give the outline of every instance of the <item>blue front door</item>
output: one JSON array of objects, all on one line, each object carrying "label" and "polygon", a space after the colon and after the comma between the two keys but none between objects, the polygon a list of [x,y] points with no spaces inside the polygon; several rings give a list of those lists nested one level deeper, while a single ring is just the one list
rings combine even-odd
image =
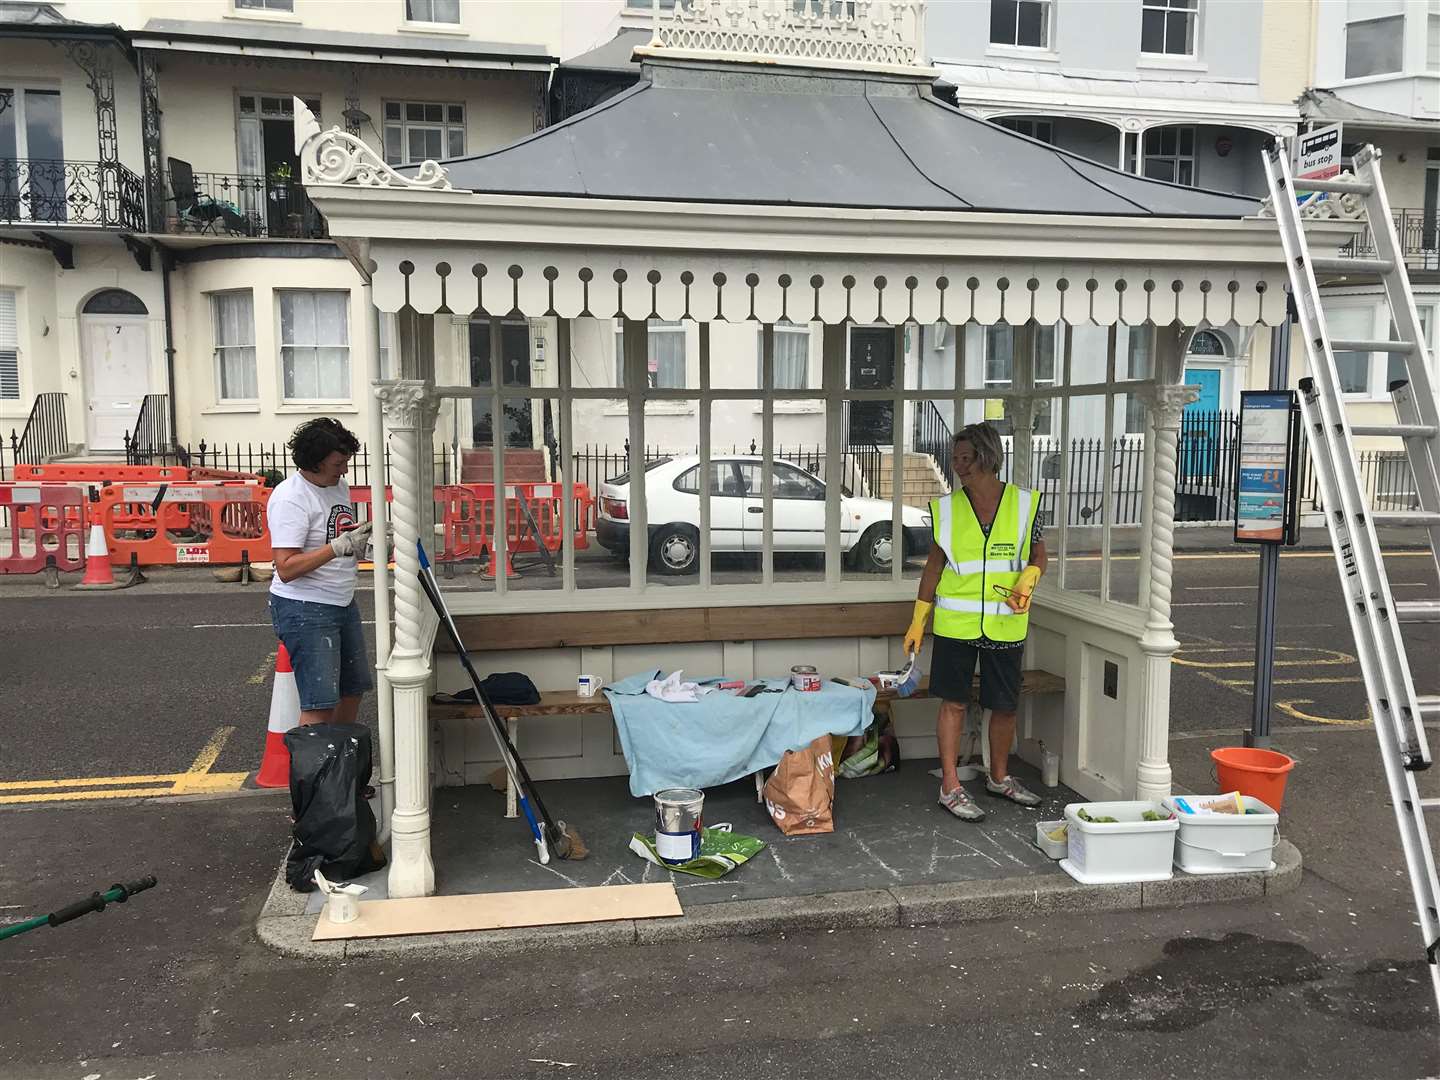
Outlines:
[{"label": "blue front door", "polygon": [[1213,478],[1217,465],[1217,444],[1219,440],[1221,371],[1215,369],[1187,368],[1184,373],[1183,384],[1189,386],[1199,386],[1199,397],[1185,407],[1182,420],[1179,464],[1181,481]]}]

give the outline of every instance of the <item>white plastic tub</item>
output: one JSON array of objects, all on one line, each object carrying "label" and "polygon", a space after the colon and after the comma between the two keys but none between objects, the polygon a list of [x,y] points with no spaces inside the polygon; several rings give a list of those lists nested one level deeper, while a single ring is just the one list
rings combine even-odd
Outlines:
[{"label": "white plastic tub", "polygon": [[1061,821],[1044,821],[1036,823],[1036,846],[1049,857],[1056,860],[1064,859],[1068,852],[1068,839],[1051,840],[1048,834],[1067,822]]},{"label": "white plastic tub", "polygon": [[[1179,826],[1174,857],[1176,866],[1187,873],[1200,875],[1236,872],[1263,872],[1274,868],[1273,851],[1278,829],[1278,813],[1259,800],[1250,796],[1241,796],[1246,809],[1260,812],[1241,815],[1214,814],[1200,815],[1181,812],[1171,797],[1164,800],[1166,807],[1176,813]],[[1184,797],[1192,806],[1198,800],[1212,800],[1213,796]]]},{"label": "white plastic tub", "polygon": [[[1173,876],[1175,840],[1179,825],[1171,810],[1159,802],[1144,800],[1069,804],[1065,808],[1069,854],[1059,864],[1073,879],[1087,884],[1098,884],[1163,880]],[[1082,808],[1092,816],[1115,817],[1117,822],[1099,824],[1082,820],[1078,815]],[[1161,821],[1145,821],[1142,816],[1146,810],[1171,816]]]}]

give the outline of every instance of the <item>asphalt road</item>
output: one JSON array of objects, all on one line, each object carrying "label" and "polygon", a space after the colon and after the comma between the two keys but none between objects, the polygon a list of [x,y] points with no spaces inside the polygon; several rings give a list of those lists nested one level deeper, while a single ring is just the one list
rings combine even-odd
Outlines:
[{"label": "asphalt road", "polygon": [[[1007,922],[540,954],[493,962],[390,959],[331,964],[284,960],[256,942],[252,926],[285,842],[286,800],[269,794],[0,805],[0,920],[50,909],[113,881],[153,871],[162,886],[100,914],[0,943],[0,1077],[113,1080],[314,1075],[638,1078],[875,1075],[902,1077],[1411,1077],[1440,1075],[1434,1011],[1360,685],[1358,680],[1329,557],[1282,559],[1281,678],[1275,744],[1300,760],[1287,792],[1284,831],[1304,852],[1307,873],[1297,892],[1256,902]],[[0,781],[174,772],[187,769],[218,728],[237,728],[211,767],[226,773],[255,767],[268,700],[266,660],[273,645],[260,588],[217,587],[193,596],[157,583],[156,589],[97,595],[6,595],[0,632]],[[1172,760],[1181,786],[1209,788],[1208,751],[1249,723],[1248,652],[1254,617],[1254,559],[1207,557],[1179,562],[1174,612],[1184,649],[1175,670]],[[1419,558],[1392,560],[1392,580],[1419,594],[1433,571]],[[1420,664],[1420,690],[1440,691],[1433,665]],[[1437,640],[1430,627],[1414,650],[1433,659]]]}]

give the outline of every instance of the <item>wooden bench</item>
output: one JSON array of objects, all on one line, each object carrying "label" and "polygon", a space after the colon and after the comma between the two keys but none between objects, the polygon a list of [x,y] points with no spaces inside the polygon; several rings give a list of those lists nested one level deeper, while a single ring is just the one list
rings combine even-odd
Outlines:
[{"label": "wooden bench", "polygon": [[[494,709],[504,722],[512,745],[518,745],[518,721],[522,719],[565,716],[609,715],[612,711],[607,697],[601,692],[591,697],[581,697],[574,691],[541,691],[541,702],[528,705],[498,705]],[[1022,672],[1021,697],[1064,692],[1065,679],[1039,668]],[[483,711],[478,704],[431,703],[430,719],[484,719]],[[873,707],[875,715],[890,718],[893,701],[901,700],[894,690],[879,690]],[[515,818],[518,812],[517,794],[507,774],[506,783],[506,818]],[[904,700],[929,699],[928,678],[922,681],[921,688]],[[755,774],[757,801],[762,801],[763,773]],[[972,692],[978,694],[978,674]]]}]

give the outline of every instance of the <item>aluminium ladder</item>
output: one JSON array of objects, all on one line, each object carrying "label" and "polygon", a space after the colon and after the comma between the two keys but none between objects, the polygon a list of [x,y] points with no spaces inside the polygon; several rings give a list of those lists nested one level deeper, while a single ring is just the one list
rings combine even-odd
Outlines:
[{"label": "aluminium ladder", "polygon": [[[1415,777],[1432,763],[1423,724],[1440,718],[1440,696],[1417,696],[1401,630],[1403,623],[1440,622],[1440,599],[1395,601],[1375,531],[1379,526],[1402,525],[1425,529],[1436,568],[1440,570],[1440,427],[1432,368],[1380,172],[1378,150],[1368,145],[1354,158],[1354,177],[1300,181],[1299,191],[1327,193],[1363,206],[1375,250],[1373,258],[1312,257],[1308,249],[1286,145],[1278,138],[1263,153],[1271,202],[1282,241],[1310,374],[1299,382],[1301,413],[1326,517],[1415,902],[1437,1004],[1440,1009],[1440,884],[1425,822],[1425,811],[1440,809],[1440,799],[1421,799]],[[1329,273],[1378,275],[1390,308],[1392,340],[1332,340],[1328,335],[1316,275]],[[1402,359],[1408,378],[1391,384],[1396,423],[1365,426],[1349,424],[1334,356],[1334,351],[1385,353]],[[1415,482],[1418,509],[1399,512],[1370,511],[1357,467],[1352,437],[1358,434],[1401,438]]]}]

